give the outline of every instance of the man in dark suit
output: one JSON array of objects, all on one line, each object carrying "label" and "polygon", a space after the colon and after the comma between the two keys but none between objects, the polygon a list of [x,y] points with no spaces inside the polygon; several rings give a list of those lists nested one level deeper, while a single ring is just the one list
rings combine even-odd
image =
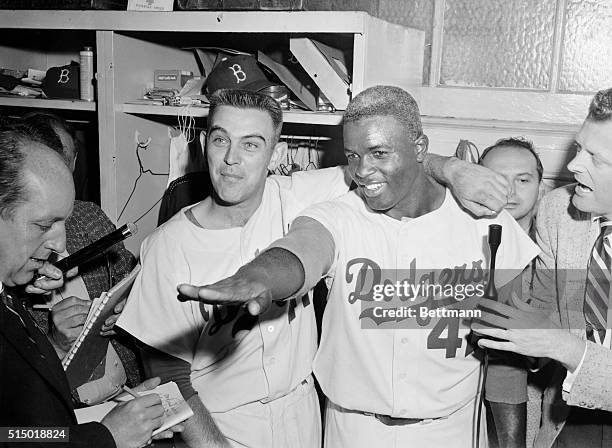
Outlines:
[{"label": "man in dark suit", "polygon": [[[33,309],[32,315],[44,332],[62,360],[82,330],[94,299],[120,281],[135,267],[136,260],[120,241],[102,255],[79,266],[79,275],[67,279],[61,287],[45,298],[49,309]],[[87,379],[71,385],[73,398],[87,405],[97,404],[116,394],[125,383],[132,388],[142,380],[133,339],[129,335],[114,332],[114,323],[125,302],[121,302],[115,306],[115,314],[108,318],[102,330],[104,336],[110,336],[108,347],[91,360]],[[66,238],[66,255],[72,254],[115,230],[115,226],[99,206],[91,201],[75,200],[72,213],[65,222]],[[75,171],[76,161],[81,152],[75,129],[61,117],[46,112],[34,111],[23,117],[24,122],[34,127],[44,138],[40,142],[60,154],[71,170]],[[41,302],[40,297],[31,302]]]},{"label": "man in dark suit", "polygon": [[[70,171],[57,153],[38,142],[35,129],[22,125],[0,127],[0,422],[2,427],[64,427],[69,435],[69,442],[63,446],[112,447],[142,447],[151,441],[153,431],[161,425],[163,409],[159,396],[152,394],[132,400],[115,408],[99,423],[77,424],[67,380],[55,351],[21,303],[6,293],[5,288],[29,284],[36,272],[46,275],[45,279],[37,280],[29,290],[50,290],[62,284],[62,273],[47,261],[50,254],[63,252],[65,247],[65,220],[71,212],[74,200],[74,189]],[[141,389],[151,389],[159,383],[158,378],[142,384]],[[39,447],[46,445],[31,439],[24,446],[30,445]],[[52,443],[50,447],[57,447],[63,444]]]}]

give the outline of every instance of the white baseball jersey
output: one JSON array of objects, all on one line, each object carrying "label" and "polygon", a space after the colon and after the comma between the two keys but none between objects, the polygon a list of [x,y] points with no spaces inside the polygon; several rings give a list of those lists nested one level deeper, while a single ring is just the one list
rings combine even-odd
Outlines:
[{"label": "white baseball jersey", "polygon": [[[187,218],[186,208],[144,240],[141,250],[142,270],[136,280],[125,308],[116,324],[147,344],[190,363],[192,385],[213,416],[258,402],[267,403],[284,396],[302,384],[309,377],[316,348],[316,326],[313,307],[308,296],[285,303],[273,304],[267,312],[257,318],[250,316],[243,307],[201,305],[197,302],[178,302],[176,286],[181,283],[201,285],[214,283],[232,274],[287,231],[290,222],[304,206],[340,195],[348,190],[341,168],[330,169],[296,173],[291,177],[273,176],[267,179],[261,204],[244,227],[215,230],[204,229]],[[229,438],[249,446],[272,446],[268,439],[258,436],[257,431],[269,431],[272,425],[259,422],[258,428],[233,427],[237,434],[224,434]],[[317,425],[318,412],[312,416],[303,416],[305,426]]]},{"label": "white baseball jersey", "polygon": [[[438,209],[419,217],[397,220],[369,209],[356,192],[351,192],[338,199],[311,207],[302,214],[320,222],[331,234],[335,243],[334,263],[328,273],[330,291],[323,321],[322,339],[314,362],[314,371],[326,396],[336,405],[344,409],[407,418],[435,418],[449,416],[474,402],[478,390],[480,362],[474,357],[465,337],[470,331],[461,318],[420,318],[423,328],[413,319],[386,318],[373,309],[377,304],[373,296],[374,284],[394,283],[403,279],[411,279],[413,284],[418,284],[432,271],[441,276],[444,269],[450,269],[446,273],[464,272],[466,278],[481,279],[488,266],[488,251],[486,240],[489,224],[498,223],[503,226],[502,241],[497,257],[497,270],[515,269],[516,275],[540,251],[510,215],[504,211],[495,219],[475,219],[460,209],[448,190],[444,202]],[[343,428],[343,434],[359,434],[358,428]],[[305,286],[315,281],[307,274]],[[398,301],[395,295],[395,303],[411,304],[410,300]],[[355,440],[355,446],[366,446]],[[440,281],[429,275],[429,280]]]}]

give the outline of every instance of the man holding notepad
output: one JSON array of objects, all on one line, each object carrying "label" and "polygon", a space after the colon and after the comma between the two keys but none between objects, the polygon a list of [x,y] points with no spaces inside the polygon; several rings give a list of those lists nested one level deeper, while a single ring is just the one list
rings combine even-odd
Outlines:
[{"label": "man holding notepad", "polygon": [[[152,394],[119,405],[98,423],[77,424],[66,377],[54,349],[21,303],[6,293],[5,288],[29,284],[36,272],[47,276],[36,284],[45,291],[61,286],[63,280],[61,272],[46,261],[52,253],[61,253],[65,247],[65,220],[71,212],[74,198],[74,188],[69,170],[60,157],[48,147],[41,144],[33,128],[24,125],[0,126],[0,421],[3,427],[0,436],[0,443],[11,442],[11,436],[22,435],[19,441],[59,447],[58,441],[66,442],[62,446],[105,447],[142,447],[151,441],[153,431],[160,426],[164,410],[159,396]],[[155,388],[160,379],[152,379],[139,386],[137,390],[142,391]],[[16,428],[30,429],[16,433],[8,430]],[[41,431],[41,428],[50,428],[58,431]],[[159,436],[171,435],[168,431]]]}]

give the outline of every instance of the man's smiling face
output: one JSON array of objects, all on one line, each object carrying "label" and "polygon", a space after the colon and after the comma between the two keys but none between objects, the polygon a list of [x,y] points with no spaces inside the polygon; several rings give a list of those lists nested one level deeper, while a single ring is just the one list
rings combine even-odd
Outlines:
[{"label": "man's smiling face", "polygon": [[[422,166],[417,159],[417,152],[426,150],[426,142],[424,148],[416,143],[405,125],[392,116],[374,116],[347,123],[345,123],[343,130],[345,151],[351,176],[357,185],[360,193],[371,209],[383,212],[398,219],[402,216],[405,206],[421,195],[422,182],[418,182],[424,175]],[[420,137],[415,141],[420,143]]]},{"label": "man's smiling face", "polygon": [[272,156],[278,145],[276,141],[274,125],[269,114],[260,110],[249,108],[241,108],[223,105],[217,108],[210,120],[206,149],[211,178],[215,191],[222,202],[229,205],[237,205],[259,200],[263,190],[268,169]]}]

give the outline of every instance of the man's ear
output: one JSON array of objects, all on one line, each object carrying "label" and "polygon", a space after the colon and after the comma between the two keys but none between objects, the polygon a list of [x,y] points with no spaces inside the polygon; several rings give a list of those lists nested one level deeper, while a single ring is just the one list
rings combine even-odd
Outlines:
[{"label": "man's ear", "polygon": [[421,163],[423,162],[428,150],[428,143],[429,145],[428,137],[424,134],[423,134],[414,141],[416,157],[417,161]]},{"label": "man's ear", "polygon": [[540,201],[545,194],[546,194],[554,188],[549,185],[542,180],[541,180],[539,184],[538,195],[537,201],[535,206],[537,211],[537,205],[538,207]]},{"label": "man's ear", "polygon": [[268,165],[268,171],[275,172],[277,168],[279,163],[287,156],[288,146],[286,142],[278,142],[274,147],[269,164]]}]

